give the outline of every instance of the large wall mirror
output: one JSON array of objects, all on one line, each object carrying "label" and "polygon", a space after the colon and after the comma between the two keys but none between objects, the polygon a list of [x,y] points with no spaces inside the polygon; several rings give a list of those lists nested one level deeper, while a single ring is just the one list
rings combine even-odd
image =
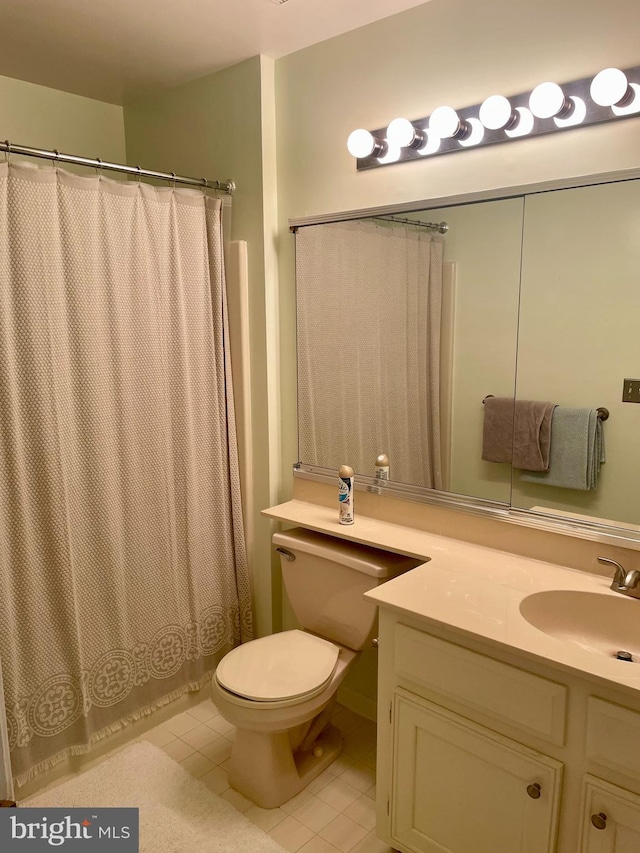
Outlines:
[{"label": "large wall mirror", "polygon": [[[296,230],[299,456],[301,466],[330,471],[348,463],[362,477],[373,477],[377,456],[388,455],[391,481],[438,495],[465,496],[478,502],[640,532],[640,404],[622,401],[624,379],[640,379],[640,180],[625,179],[414,211],[304,225]],[[598,426],[605,447],[597,446],[599,476],[580,483],[485,459],[487,397],[552,404],[551,452],[561,452],[562,418],[606,408],[609,417]],[[580,443],[582,431],[562,440]],[[432,226],[446,221],[446,234]]]}]

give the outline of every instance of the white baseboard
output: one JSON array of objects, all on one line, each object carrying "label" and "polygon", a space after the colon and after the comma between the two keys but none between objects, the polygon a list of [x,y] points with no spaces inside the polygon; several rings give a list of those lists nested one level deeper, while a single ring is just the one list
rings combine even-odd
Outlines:
[{"label": "white baseboard", "polygon": [[342,705],[365,718],[375,722],[377,718],[377,707],[376,700],[355,691],[347,687],[340,687],[338,691],[338,702]]}]

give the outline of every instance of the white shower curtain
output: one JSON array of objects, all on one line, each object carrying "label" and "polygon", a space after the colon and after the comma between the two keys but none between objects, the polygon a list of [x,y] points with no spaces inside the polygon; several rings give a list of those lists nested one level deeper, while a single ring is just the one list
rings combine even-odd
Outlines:
[{"label": "white shower curtain", "polygon": [[12,774],[6,717],[4,710],[4,694],[1,659],[0,661],[0,800],[11,801],[14,799],[14,790]]},{"label": "white shower curtain", "polygon": [[0,645],[13,773],[21,782],[70,753],[87,751],[90,744],[122,724],[203,683],[223,653],[252,634],[250,593],[244,543],[231,390],[219,199],[206,199],[198,190],[157,189],[143,184],[79,177],[58,169],[0,165]]},{"label": "white shower curtain", "polygon": [[440,336],[442,317],[442,239],[423,228],[366,220],[303,227],[296,232],[299,456],[301,462],[335,469],[347,463],[358,473],[374,476],[375,457],[384,452],[389,456],[392,480],[442,489],[442,458],[440,442]]}]

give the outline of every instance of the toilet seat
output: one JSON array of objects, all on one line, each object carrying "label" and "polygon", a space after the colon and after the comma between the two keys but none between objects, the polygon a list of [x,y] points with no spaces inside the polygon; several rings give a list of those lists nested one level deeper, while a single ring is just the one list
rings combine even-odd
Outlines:
[{"label": "toilet seat", "polygon": [[282,704],[294,704],[311,698],[323,691],[333,676],[340,652],[340,646],[298,629],[275,634],[245,643],[228,653],[219,664],[215,674],[216,681],[224,690],[244,701],[265,703],[272,707]]}]

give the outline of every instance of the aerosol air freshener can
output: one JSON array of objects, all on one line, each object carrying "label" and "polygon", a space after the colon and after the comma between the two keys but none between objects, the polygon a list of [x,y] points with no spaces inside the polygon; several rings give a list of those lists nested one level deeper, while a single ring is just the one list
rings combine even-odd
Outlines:
[{"label": "aerosol air freshener can", "polygon": [[387,454],[381,454],[376,458],[375,465],[375,478],[381,480],[389,480],[389,460]]},{"label": "aerosol air freshener can", "polygon": [[344,465],[339,468],[339,492],[338,496],[339,502],[339,524],[354,524],[354,472],[351,467]]}]

